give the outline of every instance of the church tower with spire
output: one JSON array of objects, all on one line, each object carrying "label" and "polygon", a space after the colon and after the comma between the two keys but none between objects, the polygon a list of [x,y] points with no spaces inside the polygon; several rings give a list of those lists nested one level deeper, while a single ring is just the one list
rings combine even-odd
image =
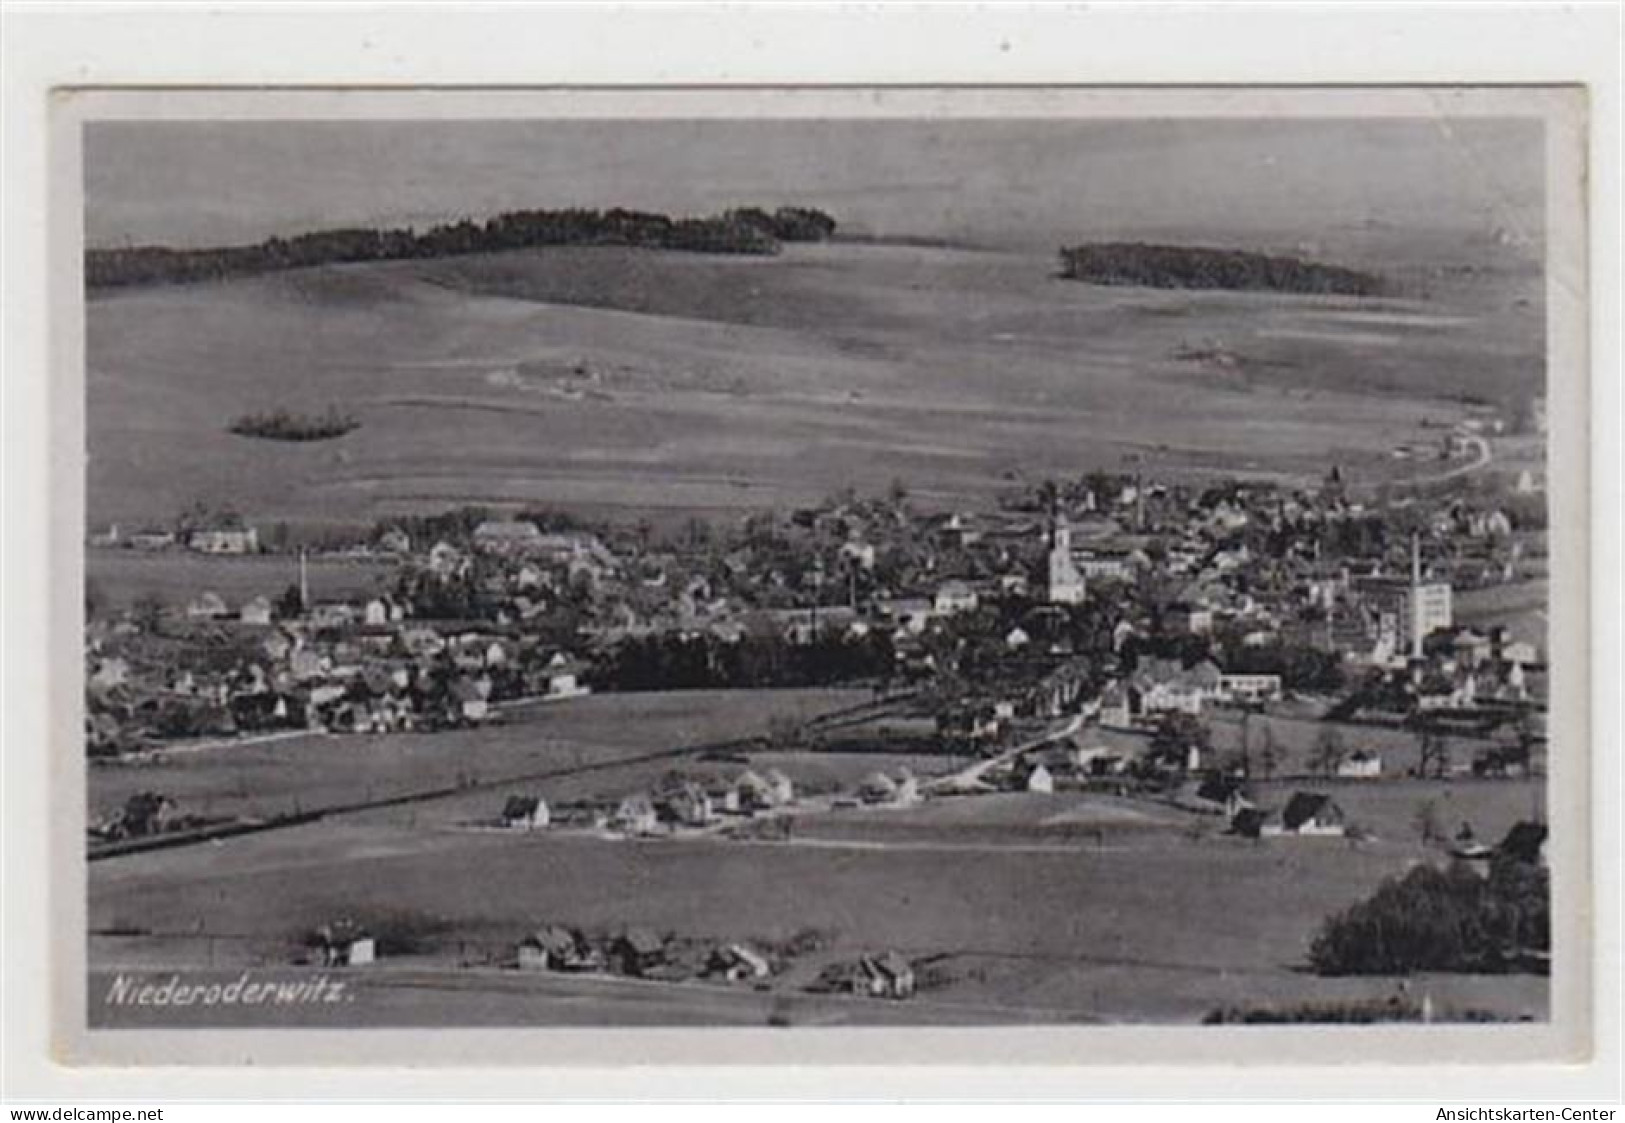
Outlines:
[{"label": "church tower with spire", "polygon": [[1053,513],[1048,560],[1046,590],[1049,603],[1074,605],[1083,603],[1086,596],[1085,582],[1072,557],[1071,527],[1065,515],[1058,510]]}]

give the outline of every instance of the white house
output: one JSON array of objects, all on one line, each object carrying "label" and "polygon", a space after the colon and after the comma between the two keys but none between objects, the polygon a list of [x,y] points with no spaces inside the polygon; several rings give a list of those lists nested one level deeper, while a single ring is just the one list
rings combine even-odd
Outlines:
[{"label": "white house", "polygon": [[256,528],[251,527],[200,529],[192,532],[187,541],[192,550],[202,553],[224,555],[238,555],[258,553],[259,545]]},{"label": "white house", "polygon": [[509,829],[530,830],[544,828],[550,825],[551,819],[550,810],[546,801],[536,796],[513,795],[508,798],[503,809],[502,818],[503,825]]},{"label": "white house", "polygon": [[549,660],[546,671],[547,679],[547,698],[558,699],[581,697],[590,693],[590,688],[579,682],[580,664],[559,651]]},{"label": "white house", "polygon": [[965,581],[951,580],[941,585],[936,592],[934,600],[934,611],[940,615],[947,615],[974,610],[978,604],[978,595]]},{"label": "white house", "polygon": [[194,619],[218,619],[227,616],[229,611],[223,599],[216,593],[207,590],[189,602],[187,608],[187,616]]},{"label": "white house", "polygon": [[1345,816],[1341,809],[1329,796],[1317,793],[1296,792],[1281,813],[1280,822],[1265,825],[1263,833],[1308,836],[1343,836],[1346,832]]},{"label": "white house", "polygon": [[1284,691],[1281,675],[1271,674],[1220,673],[1218,691],[1220,697],[1235,701],[1258,702],[1278,700]]},{"label": "white house", "polygon": [[1363,750],[1357,750],[1337,765],[1336,775],[1342,778],[1355,779],[1376,779],[1382,775],[1382,760],[1380,756]]},{"label": "white house", "polygon": [[1053,794],[1055,788],[1053,775],[1044,764],[1038,762],[1027,774],[1025,781],[1025,787],[1028,792],[1047,794]]},{"label": "white house", "polygon": [[272,607],[270,602],[265,596],[256,596],[243,604],[240,609],[239,618],[241,623],[252,625],[270,625],[272,617]]}]

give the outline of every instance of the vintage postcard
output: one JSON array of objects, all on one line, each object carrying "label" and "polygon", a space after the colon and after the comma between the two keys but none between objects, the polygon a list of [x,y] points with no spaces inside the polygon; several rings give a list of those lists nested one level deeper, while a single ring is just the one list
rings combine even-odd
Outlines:
[{"label": "vintage postcard", "polygon": [[1302,1056],[1316,1061],[1565,1060],[1585,1055],[1589,1020],[1584,91],[1569,88],[1083,89],[1044,87],[391,93],[81,91],[55,107],[57,193],[80,203],[58,222],[60,409],[85,451],[63,488],[61,540],[83,613],[67,629],[83,668],[54,757],[60,802],[59,1037],[68,1055],[118,1060],[327,1058],[340,1030],[347,1059],[421,1057],[395,1029],[446,1030],[434,1059],[1172,1060]]}]

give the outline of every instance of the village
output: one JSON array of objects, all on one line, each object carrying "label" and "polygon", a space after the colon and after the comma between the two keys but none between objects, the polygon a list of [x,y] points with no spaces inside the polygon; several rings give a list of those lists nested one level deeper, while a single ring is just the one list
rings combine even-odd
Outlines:
[{"label": "village", "polygon": [[[926,511],[900,487],[884,498],[837,497],[822,507],[717,526],[694,520],[672,532],[473,509],[380,525],[354,542],[285,551],[287,583],[233,604],[206,588],[179,604],[142,603],[86,621],[87,748],[95,777],[110,770],[142,776],[118,803],[93,806],[88,835],[92,859],[259,831],[406,802],[450,801],[442,830],[618,845],[849,846],[925,831],[937,846],[955,846],[950,807],[1008,795],[1079,794],[1177,830],[1253,841],[1328,838],[1357,848],[1382,834],[1345,805],[1365,785],[1533,780],[1544,774],[1546,671],[1542,648],[1505,627],[1465,627],[1452,612],[1458,594],[1528,580],[1544,559],[1544,528],[1525,519],[1527,484],[1355,499],[1335,466],[1314,489],[1229,480],[1201,487],[1123,472],[1013,491],[996,512]],[[860,687],[847,708],[724,742],[660,747],[640,772],[578,752],[556,773],[493,772],[319,806],[295,804],[267,816],[217,815],[162,790],[164,761],[312,737],[342,755],[347,741],[505,729],[523,741],[527,713],[639,696]],[[522,940],[486,946],[479,962],[524,971],[774,986],[800,955],[814,953],[794,985],[804,992],[912,998],[921,959],[885,945],[831,957],[815,934],[777,942],[689,936],[628,919],[591,928],[544,916]],[[1430,802],[1414,826],[1441,855],[1482,868],[1509,855],[1539,863],[1547,829],[1538,805],[1510,826],[1446,823]],[[231,559],[267,555],[256,529],[234,518],[225,525],[98,536],[94,549]],[[306,940],[324,965],[369,965],[392,952],[367,924],[337,917]],[[305,567],[336,556],[385,566],[376,593],[353,600],[312,598]],[[1100,827],[1051,833],[1081,851],[1107,844]],[[837,779],[817,762],[849,760]]]}]

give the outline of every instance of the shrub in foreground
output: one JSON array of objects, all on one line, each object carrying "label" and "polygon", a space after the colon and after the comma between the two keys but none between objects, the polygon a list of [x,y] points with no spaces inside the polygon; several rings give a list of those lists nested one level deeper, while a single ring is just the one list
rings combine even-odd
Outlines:
[{"label": "shrub in foreground", "polygon": [[1421,971],[1468,972],[1503,972],[1529,969],[1549,947],[1549,876],[1539,867],[1502,859],[1484,877],[1462,862],[1443,870],[1420,865],[1402,877],[1386,880],[1371,898],[1327,919],[1312,943],[1309,959],[1315,972],[1325,975],[1395,975]]}]

